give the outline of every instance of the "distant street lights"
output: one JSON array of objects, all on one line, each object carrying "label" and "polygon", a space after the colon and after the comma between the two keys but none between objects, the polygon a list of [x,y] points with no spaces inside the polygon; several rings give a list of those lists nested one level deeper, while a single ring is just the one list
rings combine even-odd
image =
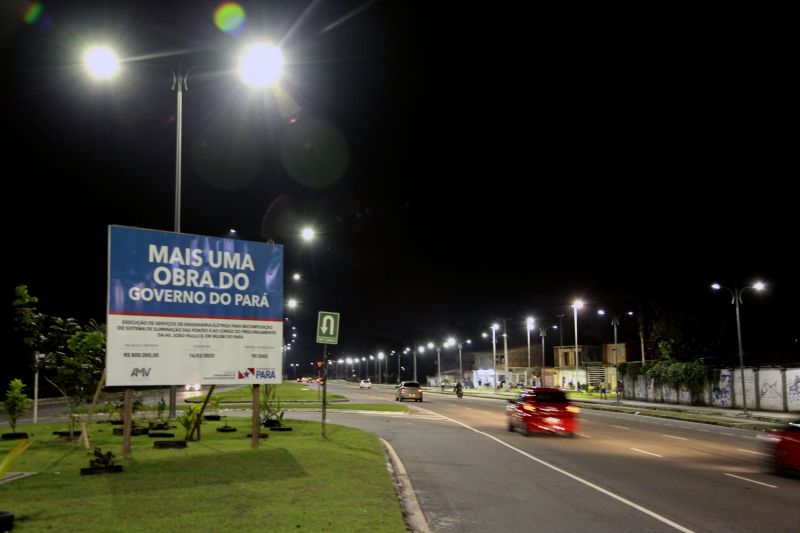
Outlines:
[{"label": "distant street lights", "polygon": [[574,324],[575,360],[575,385],[577,391],[578,389],[578,371],[579,367],[578,338],[578,309],[582,308],[584,304],[581,300],[577,300],[573,303],[574,319]]},{"label": "distant street lights", "polygon": [[763,291],[766,287],[765,283],[759,281],[750,286],[743,287],[742,289],[738,289],[735,285],[733,290],[716,283],[711,284],[711,288],[715,290],[725,289],[732,295],[732,302],[735,306],[737,332],[738,348],[741,377],[742,392],[743,408],[745,415],[748,415],[744,373],[743,354],[740,319],[740,311],[739,307],[742,302],[742,294],[745,290],[750,289],[758,291]]},{"label": "distant street lights", "polygon": [[[246,48],[240,57],[239,72],[242,80],[249,86],[255,88],[264,88],[274,85],[281,77],[284,61],[282,52],[276,47],[263,43],[256,43]],[[171,69],[173,79],[172,90],[176,90],[177,100],[176,123],[175,192],[174,225],[175,234],[181,232],[181,188],[182,166],[182,128],[183,92],[188,90],[188,77],[193,69],[189,69],[184,72]],[[95,79],[106,80],[115,77],[120,71],[120,62],[115,52],[107,47],[91,47],[84,55],[84,64],[89,74]],[[170,388],[169,414],[172,419],[176,416],[176,396],[177,388],[173,384]]]},{"label": "distant street lights", "polygon": [[378,372],[378,384],[382,383],[381,367],[382,363],[381,363],[385,356],[383,352],[378,352],[377,358]]}]

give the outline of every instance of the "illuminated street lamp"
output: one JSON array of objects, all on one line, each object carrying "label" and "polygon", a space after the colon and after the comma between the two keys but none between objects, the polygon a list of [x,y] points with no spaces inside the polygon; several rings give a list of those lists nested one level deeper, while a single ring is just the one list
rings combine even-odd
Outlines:
[{"label": "illuminated street lamp", "polygon": [[[437,353],[437,386],[442,386],[441,371],[441,365],[440,360],[441,349],[445,346],[440,344],[435,346]],[[428,348],[432,348],[434,347],[433,343],[428,343]]]},{"label": "illuminated street lamp", "polygon": [[[265,88],[276,84],[282,73],[284,58],[279,48],[265,43],[255,43],[244,49],[239,61],[239,73],[244,83],[253,88]],[[172,90],[176,90],[177,100],[176,123],[175,192],[174,229],[175,233],[180,233],[181,209],[182,149],[182,124],[183,94],[188,88],[188,77],[193,68],[184,72],[171,70],[173,78]],[[84,65],[91,77],[98,80],[110,80],[120,72],[120,62],[116,53],[108,46],[96,46],[88,49],[83,58]],[[170,388],[169,414],[172,419],[176,416],[177,388],[173,384]]]},{"label": "illuminated street lamp", "polygon": [[493,359],[493,373],[494,371],[493,384],[494,392],[497,393],[497,381],[496,358],[496,332],[498,328],[499,330],[499,325],[495,323],[491,325],[492,335]]},{"label": "illuminated street lamp", "polygon": [[381,363],[385,356],[386,355],[382,352],[378,352],[377,358],[378,362],[378,384],[382,383],[381,367]]},{"label": "illuminated street lamp", "polygon": [[301,230],[301,236],[305,241],[309,241],[313,240],[316,234],[314,229],[309,227],[306,227]]},{"label": "illuminated street lamp", "polygon": [[[614,315],[612,319],[612,323],[614,335],[613,360],[613,364],[616,372],[618,364],[618,346],[617,329],[619,325],[619,315]],[[598,310],[598,315],[604,316],[606,313],[604,309]],[[634,311],[629,311],[625,314],[629,316],[634,316]],[[609,380],[607,375],[606,381],[610,387]],[[617,403],[619,403],[619,396],[617,393]],[[620,379],[617,375],[616,380]]]},{"label": "illuminated street lamp", "polygon": [[742,390],[743,408],[745,415],[748,415],[746,394],[744,373],[743,354],[740,320],[740,311],[739,307],[742,302],[742,294],[745,290],[750,289],[758,291],[763,291],[766,287],[765,283],[759,281],[750,286],[739,289],[735,286],[733,290],[716,283],[711,284],[711,288],[715,290],[725,289],[732,295],[732,302],[735,306],[738,347]]},{"label": "illuminated street lamp", "polygon": [[412,352],[413,360],[413,380],[418,382],[417,371],[417,353],[423,354],[425,350],[425,347],[421,345],[417,347],[412,345],[412,348],[407,348],[402,352],[407,354],[410,350]]},{"label": "illuminated street lamp", "polygon": [[574,324],[575,332],[574,330],[575,353],[575,387],[578,391],[577,384],[578,386],[578,369],[579,365],[578,344],[578,309],[582,308],[584,304],[581,300],[577,300],[573,303],[574,317]]},{"label": "illuminated street lamp", "polygon": [[545,386],[544,380],[545,370],[545,338],[547,333],[547,329],[558,329],[558,325],[554,325],[549,327],[540,326],[539,333],[541,338],[542,356],[541,386]]},{"label": "illuminated street lamp", "polygon": [[526,379],[526,385],[531,386],[532,379],[531,362],[531,348],[530,337],[531,331],[534,326],[534,318],[529,316],[526,320],[527,334],[528,363]]},{"label": "illuminated street lamp", "polygon": [[464,341],[456,341],[451,338],[447,340],[451,345],[455,344],[459,352],[459,383],[464,385],[463,373],[462,356],[462,349],[464,343],[471,344],[471,340],[468,339]]}]

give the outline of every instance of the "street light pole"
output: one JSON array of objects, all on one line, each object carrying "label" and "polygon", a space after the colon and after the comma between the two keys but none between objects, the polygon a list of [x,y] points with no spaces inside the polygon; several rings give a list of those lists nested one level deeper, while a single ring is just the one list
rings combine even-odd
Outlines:
[{"label": "street light pole", "polygon": [[737,332],[738,350],[740,366],[742,392],[743,410],[746,416],[748,416],[744,371],[743,356],[743,350],[740,319],[740,311],[739,307],[742,302],[742,294],[745,290],[750,289],[758,291],[764,290],[766,286],[763,282],[757,282],[750,286],[743,287],[740,291],[735,285],[733,290],[716,283],[712,284],[711,288],[715,290],[726,289],[732,296],[732,302],[735,306]]},{"label": "street light pole", "polygon": [[504,331],[503,335],[504,347],[504,360],[505,366],[504,389],[507,391],[509,388],[509,376],[508,355],[507,338],[506,317],[503,320],[503,325]]},{"label": "street light pole", "polygon": [[542,348],[542,369],[541,386],[544,387],[545,385],[544,377],[545,371],[545,347],[546,327],[540,327],[540,333]]},{"label": "street light pole", "polygon": [[413,365],[413,377],[414,381],[418,381],[417,372],[417,364],[416,355],[417,351],[416,347],[412,347]]},{"label": "street light pole", "polygon": [[531,360],[531,350],[530,335],[534,325],[534,320],[532,317],[528,317],[526,321],[527,329],[527,338],[528,360],[528,364],[526,380],[526,385],[531,387],[532,383]]},{"label": "street light pole", "polygon": [[459,381],[462,385],[463,387],[464,383],[463,376],[462,355],[462,348],[463,344],[459,341],[457,344],[457,346],[459,353]]},{"label": "street light pole", "polygon": [[573,305],[574,317],[574,337],[575,347],[575,390],[578,391],[578,370],[579,366],[578,343],[578,315],[577,310],[583,306],[583,302],[580,300],[576,300]]},{"label": "street light pole", "polygon": [[46,356],[47,355],[37,352],[34,354],[35,360],[34,390],[33,420],[33,424],[38,424],[38,391],[39,373],[39,369]]},{"label": "street light pole", "polygon": [[440,355],[442,346],[437,344],[436,348],[437,352],[437,386],[441,387],[442,385],[441,372]]},{"label": "street light pole", "polygon": [[493,358],[493,387],[495,394],[497,391],[497,381],[496,358],[496,331],[500,326],[496,324],[491,325],[492,332],[492,336]]}]

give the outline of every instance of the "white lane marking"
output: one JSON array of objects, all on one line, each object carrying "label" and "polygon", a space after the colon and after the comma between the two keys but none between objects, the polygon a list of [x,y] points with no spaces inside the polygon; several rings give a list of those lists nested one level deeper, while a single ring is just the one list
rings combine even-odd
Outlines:
[{"label": "white lane marking", "polygon": [[664,434],[662,436],[674,439],[682,440],[686,441],[689,439],[687,438],[686,438],[675,436]]},{"label": "white lane marking", "polygon": [[778,488],[777,486],[761,482],[732,474],[729,473],[725,473],[726,476],[729,476],[735,478],[753,483],[764,486],[772,488]]},{"label": "white lane marking", "polygon": [[623,426],[616,425],[612,425],[612,427],[616,427],[617,428],[630,430],[631,428]]},{"label": "white lane marking", "polygon": [[630,448],[631,450],[639,452],[645,454],[661,458],[664,458],[662,457],[664,456],[653,453],[645,451],[640,449],[634,448]]},{"label": "white lane marking", "polygon": [[592,437],[588,435],[581,433],[575,433],[578,435],[582,437],[591,439]]},{"label": "white lane marking", "polygon": [[721,432],[720,434],[722,435],[731,436],[735,436],[734,434],[725,432]]},{"label": "white lane marking", "polygon": [[752,454],[765,456],[769,457],[771,455],[765,453],[747,450],[743,449],[738,449],[737,447],[737,450],[743,452]]},{"label": "white lane marking", "polygon": [[675,529],[684,533],[695,533],[694,531],[678,524],[661,515],[597,485],[545,461],[507,443],[498,438],[487,433],[476,429],[455,419],[440,415],[461,426],[490,439],[538,463],[578,482],[603,494],[635,509]]}]

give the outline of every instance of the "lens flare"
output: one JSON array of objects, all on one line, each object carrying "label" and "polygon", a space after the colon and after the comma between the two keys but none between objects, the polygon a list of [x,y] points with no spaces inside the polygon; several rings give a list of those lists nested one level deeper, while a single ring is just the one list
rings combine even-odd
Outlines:
[{"label": "lens flare", "polygon": [[22,20],[27,24],[34,24],[39,18],[43,10],[43,5],[39,2],[27,2],[23,11]]},{"label": "lens flare", "polygon": [[229,34],[238,34],[244,27],[246,20],[244,9],[237,2],[225,2],[217,7],[214,13],[214,23],[217,28]]}]

